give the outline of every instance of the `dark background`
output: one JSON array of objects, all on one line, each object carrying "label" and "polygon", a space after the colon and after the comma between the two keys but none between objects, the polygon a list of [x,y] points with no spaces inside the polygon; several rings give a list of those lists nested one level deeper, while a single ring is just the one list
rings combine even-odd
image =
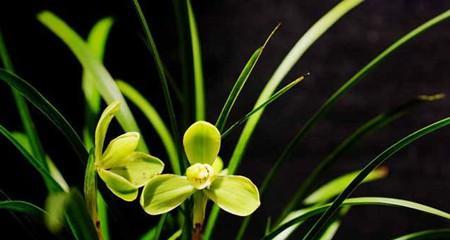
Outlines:
[{"label": "dark background", "polygon": [[[80,89],[81,67],[66,47],[51,33],[37,22],[34,15],[47,8],[59,15],[85,37],[93,24],[102,17],[113,16],[115,22],[106,51],[105,64],[115,78],[122,78],[140,89],[167,119],[159,82],[152,59],[142,40],[141,30],[130,1],[126,0],[32,1],[2,1],[0,8],[0,26],[18,74],[39,89],[67,118],[79,131],[83,124],[83,97]],[[408,0],[368,0],[344,17],[310,48],[285,80],[291,80],[300,74],[310,72],[311,76],[302,84],[268,108],[256,130],[239,171],[259,184],[278,155],[289,140],[330,94],[391,43],[413,28],[449,8],[450,1]],[[420,94],[442,93],[450,94],[450,24],[446,22],[430,30],[398,51],[341,99],[327,116],[307,137],[297,149],[293,157],[282,168],[249,229],[248,239],[257,239],[268,215],[276,216],[295,189],[316,164],[345,137],[370,118]],[[270,42],[248,82],[231,115],[231,120],[237,120],[251,109],[259,93],[284,56],[298,39],[312,24],[339,1],[251,0],[243,1],[193,0],[201,38],[205,73],[208,120],[215,121],[230,89],[249,56],[263,41],[276,24],[281,22],[282,26]],[[450,132],[448,128],[424,138],[388,160],[389,177],[384,180],[364,185],[353,195],[364,196],[385,196],[409,199],[450,211],[450,169],[448,148]],[[336,239],[388,239],[398,235],[429,228],[448,227],[448,222],[421,213],[383,207],[359,207],[351,210]],[[322,182],[361,167],[377,154],[401,137],[429,123],[449,115],[450,99],[444,100],[420,107],[405,117],[362,141],[352,152],[347,154],[322,178]],[[38,175],[9,143],[2,138],[0,187],[10,198],[27,200],[42,206],[46,193],[43,183]],[[171,1],[148,1],[141,1],[163,59],[177,80],[180,76],[175,25]],[[83,169],[64,138],[39,112],[31,110],[45,148],[71,184],[79,186],[83,175]],[[134,239],[154,224],[154,219],[143,212],[137,203],[129,204],[112,197],[114,239]],[[50,238],[42,226],[23,227],[9,214],[2,211],[0,215],[2,234],[14,234],[10,239],[45,239]],[[20,129],[19,119],[8,88],[4,84],[0,88],[0,123],[10,129]],[[222,213],[214,239],[229,239],[234,237],[241,218]],[[155,155],[165,158],[159,140],[141,115],[135,111],[145,136]],[[239,132],[237,131],[223,143],[221,154],[225,160],[230,157]]]}]

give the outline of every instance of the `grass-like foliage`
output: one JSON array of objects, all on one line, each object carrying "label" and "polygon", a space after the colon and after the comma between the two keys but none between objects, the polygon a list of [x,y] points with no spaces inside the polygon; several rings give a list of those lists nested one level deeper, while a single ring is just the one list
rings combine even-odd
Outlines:
[{"label": "grass-like foliage", "polygon": [[[265,85],[252,109],[233,124],[229,122],[229,115],[239,104],[240,95],[269,42],[279,25],[264,37],[242,69],[216,119],[206,119],[207,106],[202,63],[201,44],[194,9],[189,0],[173,0],[179,39],[179,60],[182,67],[180,81],[173,81],[159,51],[149,23],[138,0],[129,2],[135,11],[136,24],[142,27],[145,42],[155,65],[166,108],[165,112],[158,112],[151,102],[134,87],[125,81],[115,79],[102,63],[113,21],[110,17],[98,20],[85,40],[61,18],[46,9],[36,17],[50,32],[48,38],[57,36],[80,63],[83,71],[80,87],[85,99],[84,113],[85,121],[82,129],[76,129],[47,98],[15,71],[6,44],[0,32],[0,80],[10,87],[22,125],[23,131],[13,131],[0,123],[0,134],[12,144],[29,164],[39,173],[48,191],[47,203],[42,208],[26,201],[0,199],[0,209],[33,216],[44,222],[51,233],[58,234],[65,229],[76,239],[113,239],[109,226],[109,204],[139,204],[148,217],[156,219],[156,224],[143,231],[142,240],[169,239],[223,239],[213,234],[221,210],[244,218],[235,239],[247,239],[246,231],[256,210],[265,206],[261,201],[269,191],[279,169],[291,156],[293,151],[304,138],[349,90],[383,63],[388,64],[387,58],[400,48],[432,28],[450,19],[450,9],[411,30],[376,56],[334,92],[297,132],[277,158],[261,183],[256,185],[250,178],[236,174],[259,121],[271,103],[297,90],[299,83],[312,73],[298,73],[298,78],[281,87],[281,83],[307,50],[337,22],[363,2],[362,0],[343,0],[311,26],[286,55]],[[295,232],[304,240],[333,238],[350,208],[361,206],[383,206],[409,209],[449,221],[450,213],[422,204],[402,199],[383,197],[364,197],[352,198],[351,194],[364,183],[381,180],[387,175],[388,169],[382,164],[395,154],[419,139],[450,125],[450,118],[439,119],[393,143],[361,168],[342,175],[322,185],[317,184],[331,166],[338,164],[341,157],[367,136],[404,117],[417,106],[441,100],[445,94],[412,96],[411,100],[377,115],[358,127],[319,162],[303,182],[291,192],[291,199],[277,216],[267,216],[269,220],[266,227],[250,239],[289,239]],[[31,105],[43,113],[69,143],[85,168],[84,182],[68,184],[44,148],[29,111]],[[151,143],[147,143],[140,132],[140,124],[149,124],[155,131],[165,149],[165,156],[153,156]],[[433,229],[400,236],[397,240],[450,238],[450,229]],[[230,159],[220,159],[221,140],[231,133],[239,135]],[[116,119],[124,132],[107,143],[106,138],[110,124]],[[129,106],[131,102],[146,118],[144,122],[137,122]],[[207,203],[215,203],[208,213]],[[113,197],[124,201],[107,202]],[[176,112],[177,103],[183,111]],[[167,115],[169,120],[167,124],[163,119]],[[84,186],[80,190],[73,186]],[[183,134],[179,131],[188,128]]]}]

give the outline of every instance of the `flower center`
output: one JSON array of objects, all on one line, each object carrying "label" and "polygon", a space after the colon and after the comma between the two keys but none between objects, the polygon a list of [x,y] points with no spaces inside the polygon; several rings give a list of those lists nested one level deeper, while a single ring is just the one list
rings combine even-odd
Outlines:
[{"label": "flower center", "polygon": [[187,168],[186,173],[187,178],[191,185],[197,189],[199,190],[203,189],[207,187],[211,184],[214,174],[214,169],[209,164],[205,164],[197,163]]}]

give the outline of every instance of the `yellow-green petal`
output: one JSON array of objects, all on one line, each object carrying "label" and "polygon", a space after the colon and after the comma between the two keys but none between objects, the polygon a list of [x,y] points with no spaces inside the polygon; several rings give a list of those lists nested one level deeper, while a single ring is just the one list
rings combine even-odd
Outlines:
[{"label": "yellow-green petal", "polygon": [[214,170],[215,174],[219,174],[223,169],[223,165],[224,165],[222,160],[218,155],[217,157],[214,162],[213,161],[212,167]]},{"label": "yellow-green petal", "polygon": [[204,163],[212,165],[217,156],[219,152],[221,140],[221,135],[217,128],[213,125],[207,122],[203,121],[198,121],[191,125],[186,131],[183,138],[183,143],[186,154],[188,159],[191,164],[198,163]]},{"label": "yellow-green petal", "polygon": [[126,165],[115,168],[112,168],[111,171],[123,177],[129,181],[134,185],[138,187],[141,187],[157,174],[159,174],[163,171],[164,163],[159,159],[148,154],[140,152],[134,152],[126,158]]},{"label": "yellow-green petal", "polygon": [[97,124],[95,132],[95,155],[96,161],[100,160],[103,150],[103,146],[106,135],[107,130],[112,119],[119,109],[120,107],[120,102],[118,101],[114,101],[116,102],[111,103],[103,112]]},{"label": "yellow-green petal", "polygon": [[138,187],[134,185],[129,181],[123,177],[113,172],[102,169],[98,169],[98,173],[100,177],[105,183],[110,190],[117,196],[122,199],[126,201],[132,201],[136,199],[138,194]]},{"label": "yellow-green petal", "polygon": [[127,157],[135,151],[138,145],[140,135],[136,132],[127,132],[112,140],[106,149],[100,162],[100,167],[107,169],[119,166],[126,164]]},{"label": "yellow-green petal", "polygon": [[164,174],[153,177],[145,186],[141,194],[140,203],[143,208],[148,214],[152,215],[156,215],[165,213],[170,211],[178,206],[183,203],[186,199],[192,195],[195,191],[194,187],[190,184],[185,176],[181,176],[169,174]]},{"label": "yellow-green petal", "polygon": [[205,189],[203,190],[210,199],[216,203],[219,207],[228,212],[235,215],[242,216],[247,216],[251,214],[259,207],[260,203],[259,192],[256,186],[247,177],[230,175],[228,176],[218,176],[211,185],[209,189]]}]

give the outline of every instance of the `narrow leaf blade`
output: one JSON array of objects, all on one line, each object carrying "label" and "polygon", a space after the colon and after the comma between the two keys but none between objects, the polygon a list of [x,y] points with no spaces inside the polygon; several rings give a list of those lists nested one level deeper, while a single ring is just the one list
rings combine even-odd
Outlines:
[{"label": "narrow leaf blade", "polygon": [[[117,118],[124,130],[130,132],[135,131],[140,132],[135,120],[123,97],[110,74],[103,65],[92,53],[89,46],[85,43],[83,39],[62,20],[54,14],[48,11],[43,11],[38,16],[39,21],[43,24],[63,41],[77,58],[84,68],[91,73],[96,80],[96,87],[106,102],[110,104],[115,101],[119,101],[122,103]],[[141,139],[140,149],[147,151],[147,148],[143,139]]]},{"label": "narrow leaf blade", "polygon": [[320,218],[309,231],[305,238],[303,238],[307,240],[314,239],[320,231],[336,213],[337,209],[341,206],[345,199],[350,196],[353,191],[356,190],[363,180],[377,167],[382,164],[390,157],[396,153],[417,140],[450,124],[450,117],[441,120],[433,123],[423,128],[418,130],[395,143],[381,153],[367,164],[339,196],[335,199],[333,203]]},{"label": "narrow leaf blade", "polygon": [[[418,203],[406,200],[392,198],[376,197],[362,197],[358,198],[354,198],[346,199],[339,208],[343,207],[364,206],[389,206],[394,207],[407,208],[440,217],[446,219],[450,219],[450,213],[445,212],[438,209],[434,208]],[[273,239],[280,233],[289,227],[295,224],[299,223],[308,219],[312,217],[320,214],[326,211],[332,204],[331,203],[319,206],[315,206],[304,210],[303,214],[279,226],[263,238],[264,240]]]},{"label": "narrow leaf blade", "polygon": [[169,157],[172,168],[175,174],[181,174],[179,159],[175,143],[171,134],[157,111],[152,104],[143,97],[137,90],[127,83],[123,81],[117,81],[117,84],[120,90],[126,98],[127,98],[141,110],[148,120],[152,125],[162,141],[167,152]]},{"label": "narrow leaf blade", "polygon": [[193,61],[194,76],[195,98],[195,106],[196,120],[205,120],[205,98],[204,85],[203,72],[201,50],[200,41],[199,39],[197,25],[194,13],[191,5],[190,0],[185,0],[187,1],[187,5],[189,24],[192,51]]},{"label": "narrow leaf blade", "polygon": [[0,209],[10,210],[11,211],[25,213],[37,216],[41,216],[45,214],[45,210],[31,203],[25,201],[15,200],[3,200],[5,201],[0,201]]},{"label": "narrow leaf blade", "polygon": [[43,95],[27,82],[19,77],[7,71],[0,69],[0,79],[2,80],[15,89],[38,109],[61,131],[70,143],[76,152],[78,156],[82,162],[86,161],[87,157],[87,152],[81,139],[73,128],[69,123],[63,116]]}]

